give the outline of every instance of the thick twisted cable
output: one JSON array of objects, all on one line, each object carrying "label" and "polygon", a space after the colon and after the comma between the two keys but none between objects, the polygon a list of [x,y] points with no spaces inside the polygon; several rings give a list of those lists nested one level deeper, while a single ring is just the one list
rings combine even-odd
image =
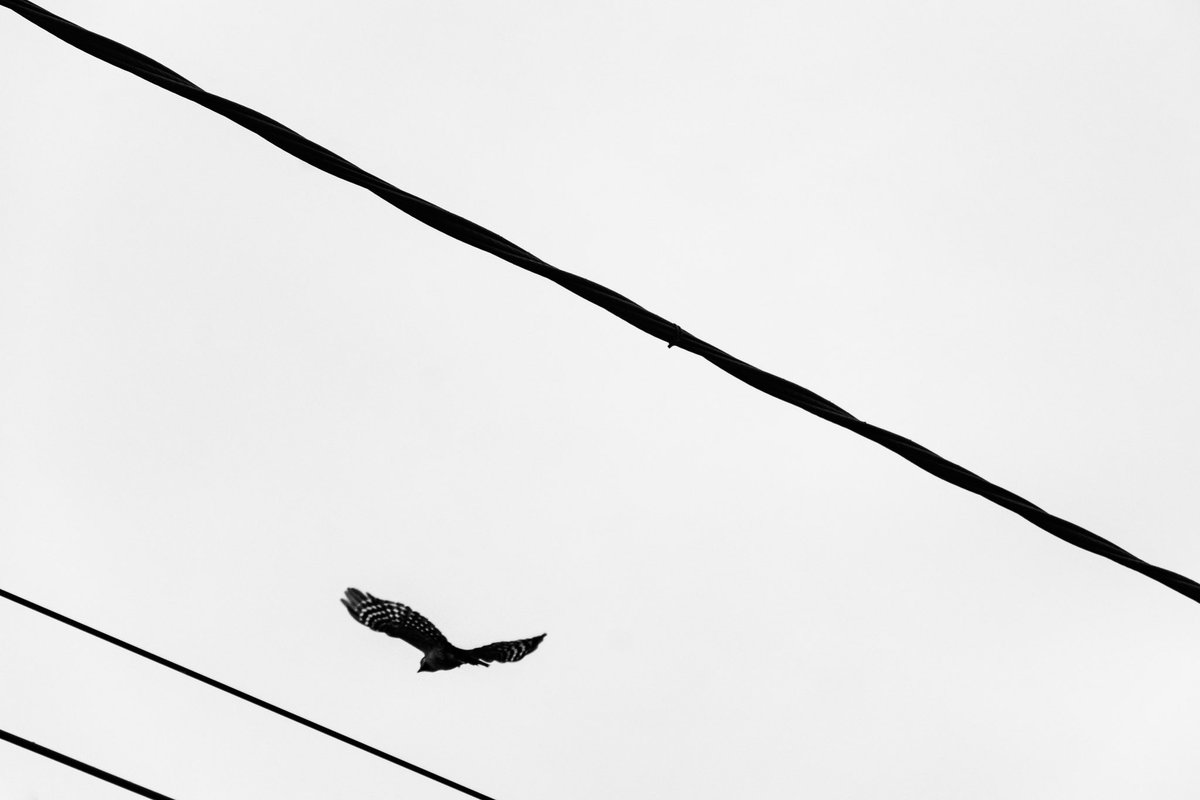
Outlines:
[{"label": "thick twisted cable", "polygon": [[1021,516],[1057,538],[1141,573],[1200,603],[1200,584],[1185,576],[1146,562],[1102,537],[1046,511],[1027,500],[988,481],[911,440],[863,421],[806,388],[753,366],[721,350],[609,288],[546,263],[524,249],[477,224],[393,186],[273,120],[242,105],[210,93],[161,64],[129,48],[71,23],[26,0],[0,0],[0,5],[6,6],[55,36],[92,55],[230,119],[318,169],[362,187],[416,219],[452,237],[552,281],[667,344],[694,353],[742,381],[770,395],[874,441],[943,480],[981,496]]}]

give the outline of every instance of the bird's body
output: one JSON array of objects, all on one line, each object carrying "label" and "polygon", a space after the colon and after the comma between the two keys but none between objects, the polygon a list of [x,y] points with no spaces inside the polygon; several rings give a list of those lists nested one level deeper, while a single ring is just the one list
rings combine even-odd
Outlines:
[{"label": "bird's body", "polygon": [[466,664],[488,666],[488,662],[516,662],[538,648],[545,634],[527,639],[494,643],[470,650],[464,650],[453,645],[428,619],[404,604],[383,600],[350,587],[341,601],[354,619],[369,628],[403,640],[423,652],[418,672],[429,672],[453,669]]}]

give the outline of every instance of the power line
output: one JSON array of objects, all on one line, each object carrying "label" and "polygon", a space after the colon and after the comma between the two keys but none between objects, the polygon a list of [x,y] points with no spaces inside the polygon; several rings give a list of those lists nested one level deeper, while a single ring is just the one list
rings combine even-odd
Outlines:
[{"label": "power line", "polygon": [[55,36],[92,55],[230,119],[318,169],[362,187],[430,227],[552,281],[668,344],[698,355],[738,379],[770,395],[875,442],[939,478],[1000,505],[1060,539],[1141,573],[1200,603],[1200,584],[1178,573],[1150,564],[1101,536],[1060,517],[942,457],[914,441],[864,421],[808,389],[749,364],[721,350],[609,288],[553,266],[493,232],[383,181],[259,112],[210,93],[161,64],[121,44],[87,30],[25,0],[0,0],[0,5],[6,6]]},{"label": "power line", "polygon": [[173,670],[333,738],[480,800],[495,800],[490,797],[400,758],[275,705],[110,635],[0,588],[0,597],[4,598]]},{"label": "power line", "polygon": [[31,751],[113,784],[134,793],[155,800],[172,800],[172,798],[144,787],[95,767],[0,729],[0,738]]}]

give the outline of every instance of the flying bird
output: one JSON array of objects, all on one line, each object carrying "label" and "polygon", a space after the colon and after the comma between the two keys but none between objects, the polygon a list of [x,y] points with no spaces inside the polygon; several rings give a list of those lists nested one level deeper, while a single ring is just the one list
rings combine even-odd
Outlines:
[{"label": "flying bird", "polygon": [[516,662],[537,649],[546,634],[522,640],[497,642],[466,651],[455,646],[424,616],[404,604],[384,600],[350,587],[341,601],[355,620],[369,628],[403,640],[423,652],[418,672],[430,672],[453,669],[465,664],[489,666],[489,662]]}]

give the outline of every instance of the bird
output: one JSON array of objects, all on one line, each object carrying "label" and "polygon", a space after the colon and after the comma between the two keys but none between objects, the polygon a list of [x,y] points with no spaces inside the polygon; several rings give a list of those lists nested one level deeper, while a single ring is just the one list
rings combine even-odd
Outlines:
[{"label": "bird", "polygon": [[425,617],[410,607],[401,603],[384,600],[354,588],[348,588],[341,602],[356,621],[371,629],[405,641],[423,652],[418,672],[433,672],[453,669],[466,664],[488,667],[490,662],[514,662],[520,660],[538,648],[546,634],[520,640],[496,642],[470,650],[464,650],[455,646]]}]

